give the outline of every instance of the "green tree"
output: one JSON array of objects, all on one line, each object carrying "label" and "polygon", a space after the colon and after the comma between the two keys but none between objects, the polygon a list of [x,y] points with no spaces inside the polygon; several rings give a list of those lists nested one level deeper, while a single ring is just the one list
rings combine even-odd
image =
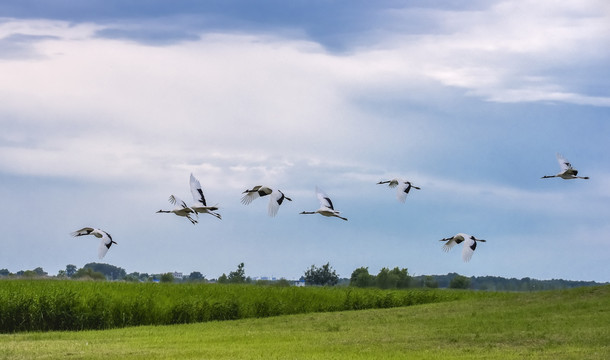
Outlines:
[{"label": "green tree", "polygon": [[83,268],[90,268],[97,272],[104,274],[108,279],[115,280],[119,280],[126,276],[126,272],[124,269],[109,264],[101,263],[88,263],[83,266]]},{"label": "green tree", "polygon": [[396,281],[396,288],[400,288],[400,289],[409,287],[411,280],[411,278],[408,273],[408,269],[406,268],[400,268],[396,267],[389,272],[395,277]]},{"label": "green tree", "polygon": [[334,269],[333,270],[329,263],[328,263],[319,268],[312,264],[310,269],[306,270],[304,277],[306,285],[312,285],[333,286],[338,283],[339,277]]},{"label": "green tree", "polygon": [[140,274],[137,272],[133,272],[133,273],[128,274],[122,278],[124,279],[122,280],[129,282],[139,282],[140,280]]},{"label": "green tree", "polygon": [[66,264],[65,274],[67,277],[71,277],[76,273],[77,269],[77,268],[75,265],[69,264],[67,266]]},{"label": "green tree", "polygon": [[47,272],[46,272],[40,267],[38,267],[33,270],[32,271],[37,274],[36,275],[41,277],[46,276],[47,276]]},{"label": "green tree", "polygon": [[470,286],[471,282],[470,278],[461,275],[457,275],[450,281],[449,288],[458,289],[468,289]]},{"label": "green tree", "polygon": [[97,272],[90,268],[82,268],[78,270],[77,270],[75,274],[71,277],[74,279],[87,279],[87,278],[95,280],[104,280],[106,279],[105,275],[99,272]]},{"label": "green tree", "polygon": [[27,270],[22,272],[21,276],[28,278],[38,277],[38,275],[35,271],[31,270]]},{"label": "green tree", "polygon": [[160,278],[160,282],[167,283],[171,283],[174,281],[174,277],[173,274],[168,272],[169,273],[166,273],[162,274]]},{"label": "green tree", "polygon": [[398,277],[387,268],[383,267],[377,275],[376,278],[376,286],[382,289],[396,288],[398,281]]},{"label": "green tree", "polygon": [[227,275],[224,272],[217,280],[218,283],[223,284],[227,284],[229,282],[228,279]]},{"label": "green tree", "polygon": [[375,285],[375,277],[369,274],[368,267],[361,267],[354,270],[351,275],[350,280],[350,286],[361,287],[370,287]]},{"label": "green tree", "polygon": [[7,276],[11,275],[10,271],[8,269],[4,268],[5,269],[0,269],[0,276]]},{"label": "green tree", "polygon": [[438,281],[432,276],[426,276],[423,283],[424,287],[429,288],[438,288],[439,286]]},{"label": "green tree", "polygon": [[205,281],[205,276],[200,273],[201,272],[195,271],[193,273],[192,271],[188,277],[189,282],[190,281]]},{"label": "green tree", "polygon": [[231,283],[245,283],[246,279],[244,267],[244,263],[243,262],[238,265],[238,266],[237,270],[229,273],[228,278],[228,282]]}]

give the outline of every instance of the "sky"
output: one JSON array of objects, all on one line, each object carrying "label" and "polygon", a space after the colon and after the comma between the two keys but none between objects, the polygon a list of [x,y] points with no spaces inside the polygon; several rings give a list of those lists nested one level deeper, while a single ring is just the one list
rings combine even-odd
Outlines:
[{"label": "sky", "polygon": [[[209,280],[234,270],[243,262],[247,276],[298,279],[308,268],[329,263],[339,276],[349,278],[354,269],[366,266],[373,275],[383,268],[406,267],[411,275],[458,273],[467,276],[610,281],[610,4],[606,0],[528,1],[357,1],[123,1],[7,0],[0,3],[0,153],[0,266],[13,272],[41,267],[51,275],[70,265],[103,262],[124,268],[128,273],[201,272]],[[200,180],[208,204],[219,204],[222,220],[202,213],[196,226],[183,217],[155,212],[174,208],[167,200],[172,193],[190,203],[189,174]],[[267,217],[267,197],[246,205],[239,203],[243,191],[257,184],[280,189],[294,201],[283,203],[276,218]],[[470,262],[462,262],[460,248],[444,253],[440,239],[464,232],[483,239]],[[104,229],[116,242],[102,261],[97,258],[97,237],[72,238],[69,233],[86,226]],[[298,213],[317,210],[316,185],[325,191],[346,220]],[[376,182],[401,177],[422,188],[411,192],[404,204],[396,200],[395,191]],[[560,172],[555,153],[562,153],[587,180],[540,179]]]}]

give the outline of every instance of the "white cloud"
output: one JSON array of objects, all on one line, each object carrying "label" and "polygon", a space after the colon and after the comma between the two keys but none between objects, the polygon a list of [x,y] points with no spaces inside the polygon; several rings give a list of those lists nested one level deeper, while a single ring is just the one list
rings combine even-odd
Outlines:
[{"label": "white cloud", "polygon": [[91,38],[96,32],[105,26],[89,23],[79,23],[77,24],[64,21],[56,21],[44,19],[29,19],[25,21],[16,19],[0,17],[0,38],[5,38],[15,34],[20,34],[36,36],[45,36],[56,37],[64,39],[81,40],[85,40]]},{"label": "white cloud", "polygon": [[[576,92],[570,88],[569,69],[583,67],[605,67],[610,59],[610,50],[603,44],[608,42],[610,31],[610,8],[605,1],[572,2],[536,1],[507,1],[498,3],[487,9],[475,11],[452,11],[430,10],[425,14],[436,21],[440,30],[430,34],[404,36],[400,35],[390,36],[382,42],[385,48],[402,54],[404,68],[415,68],[424,76],[434,79],[445,85],[467,89],[470,94],[501,102],[526,102],[553,101],[601,106],[608,106],[610,99],[606,96],[593,96]],[[411,12],[420,10],[404,9],[393,14],[399,22],[402,17],[409,17]]]},{"label": "white cloud", "polygon": [[[15,33],[46,36],[32,45],[41,58],[23,61],[14,59],[0,63],[4,77],[0,92],[6,129],[1,136],[4,168],[10,171],[70,176],[85,163],[96,176],[121,176],[130,170],[150,175],[159,173],[152,168],[207,166],[219,177],[242,173],[247,181],[268,180],[282,175],[297,162],[350,164],[362,171],[377,165],[370,160],[384,155],[388,158],[379,169],[387,168],[393,156],[392,146],[420,151],[443,145],[443,134],[416,112],[396,123],[413,125],[387,131],[377,113],[366,113],[358,100],[382,96],[397,99],[413,97],[424,103],[435,94],[430,82],[466,89],[468,93],[498,102],[548,101],[610,106],[610,98],[577,93],[562,83],[561,74],[550,75],[547,68],[577,66],[579,61],[608,59],[609,53],[598,46],[609,32],[607,7],[594,11],[600,3],[564,3],[560,6],[546,2],[501,2],[483,11],[429,11],[428,16],[443,26],[439,33],[415,35],[390,34],[375,47],[357,49],[347,55],[332,55],[313,42],[256,35],[204,34],[200,40],[165,46],[152,46],[94,37],[103,26],[52,21],[6,21],[0,24],[0,31],[5,37]],[[100,175],[99,169],[114,167]],[[428,143],[433,133],[438,141]]]},{"label": "white cloud", "polygon": [[[139,169],[173,163],[187,166],[217,162],[220,154],[229,166],[260,170],[257,177],[270,178],[284,171],[288,162],[303,161],[344,162],[358,157],[354,147],[367,146],[376,138],[373,134],[379,131],[368,115],[364,116],[343,92],[350,85],[350,73],[359,82],[361,69],[356,61],[325,54],[317,44],[261,37],[212,34],[204,37],[199,41],[164,47],[155,47],[101,38],[75,39],[55,30],[56,24],[51,22],[49,32],[66,37],[39,41],[35,48],[44,58],[28,61],[7,61],[0,65],[6,75],[4,85],[0,85],[0,97],[5,105],[2,111],[12,123],[2,137],[6,144],[2,149],[4,168],[21,173],[37,173],[56,176],[72,176],[77,168],[80,176],[99,177],[126,174],[130,168]],[[361,136],[364,129],[372,129],[367,138]],[[98,171],[109,167],[116,170]]]}]

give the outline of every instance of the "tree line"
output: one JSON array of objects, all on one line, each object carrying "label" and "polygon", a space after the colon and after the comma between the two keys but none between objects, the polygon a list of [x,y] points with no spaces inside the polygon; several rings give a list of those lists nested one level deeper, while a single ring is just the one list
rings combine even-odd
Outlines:
[{"label": "tree line", "polygon": [[[444,275],[428,275],[412,276],[408,273],[408,269],[396,267],[392,268],[384,267],[376,274],[370,274],[367,267],[361,267],[354,270],[349,278],[341,278],[328,262],[321,266],[311,265],[300,278],[299,282],[312,286],[350,286],[364,288],[397,289],[416,288],[443,288],[466,289],[496,291],[528,291],[562,289],[577,287],[601,285],[605,284],[592,281],[575,281],[559,279],[545,280],[538,280],[527,277],[522,279],[497,277],[497,276],[468,277],[455,273],[451,273]],[[245,274],[245,266],[243,262],[237,265],[236,271],[231,271],[228,275],[224,273],[216,279],[207,279],[201,272],[195,271],[178,278],[172,273],[153,274],[134,272],[128,274],[123,268],[103,263],[87,263],[81,269],[69,263],[64,270],[59,271],[55,278],[106,280],[136,282],[215,282],[223,284],[247,284],[252,283],[288,286],[294,283],[285,279],[275,280],[254,280]],[[50,276],[40,266],[32,270],[19,271],[14,274],[6,269],[0,269],[0,277],[13,277],[36,278]]]}]

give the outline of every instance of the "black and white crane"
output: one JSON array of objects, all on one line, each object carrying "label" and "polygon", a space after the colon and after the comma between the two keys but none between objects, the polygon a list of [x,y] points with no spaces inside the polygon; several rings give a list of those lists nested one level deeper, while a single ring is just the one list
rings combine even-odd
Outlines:
[{"label": "black and white crane", "polygon": [[113,242],[111,235],[104,231],[96,228],[85,227],[81,229],[73,232],[70,234],[75,237],[86,235],[93,235],[98,238],[102,238],[100,244],[98,248],[98,256],[100,260],[105,256],[112,244],[117,244],[114,240]]},{"label": "black and white crane", "polygon": [[336,217],[346,221],[348,220],[347,218],[340,216],[340,212],[334,209],[333,204],[331,200],[321,189],[316,186],[316,195],[320,203],[320,207],[317,211],[308,212],[304,211],[299,214],[315,214],[317,213],[324,216],[329,217]]},{"label": "black and white crane", "polygon": [[457,244],[463,243],[462,254],[462,258],[464,262],[469,262],[477,246],[477,242],[487,242],[483,239],[478,239],[471,235],[466,234],[462,233],[459,233],[451,237],[439,240],[447,242],[443,245],[443,249],[446,253],[453,248]]},{"label": "black and white crane", "polygon": [[196,224],[198,221],[193,218],[189,215],[194,214],[198,217],[198,213],[193,209],[191,207],[187,206],[185,202],[174,195],[170,195],[168,201],[172,204],[176,205],[175,209],[169,210],[160,210],[156,213],[173,213],[178,216],[186,217],[192,224]]},{"label": "black and white crane", "polygon": [[272,217],[276,216],[278,212],[280,206],[284,200],[291,201],[293,200],[286,196],[283,192],[278,189],[274,190],[270,187],[261,185],[257,185],[250,189],[245,190],[241,199],[242,204],[247,205],[251,203],[254,200],[260,197],[268,196],[270,197],[268,205],[268,215]]},{"label": "black and white crane", "polygon": [[406,200],[406,198],[412,188],[419,190],[422,188],[413,185],[410,181],[405,181],[398,178],[394,178],[394,179],[383,181],[378,182],[377,184],[387,184],[391,188],[397,188],[396,196],[399,201],[404,203]]},{"label": "black and white crane", "polygon": [[274,191],[270,187],[261,185],[256,185],[252,189],[248,189],[242,192],[243,195],[241,199],[241,203],[245,205],[249,204],[254,200],[258,198],[270,195]]},{"label": "black and white crane", "polygon": [[578,176],[578,170],[574,169],[569,161],[562,156],[561,154],[557,153],[556,156],[561,169],[561,172],[555,175],[546,175],[540,178],[550,178],[559,177],[566,180],[573,179],[589,179],[589,177]]}]

